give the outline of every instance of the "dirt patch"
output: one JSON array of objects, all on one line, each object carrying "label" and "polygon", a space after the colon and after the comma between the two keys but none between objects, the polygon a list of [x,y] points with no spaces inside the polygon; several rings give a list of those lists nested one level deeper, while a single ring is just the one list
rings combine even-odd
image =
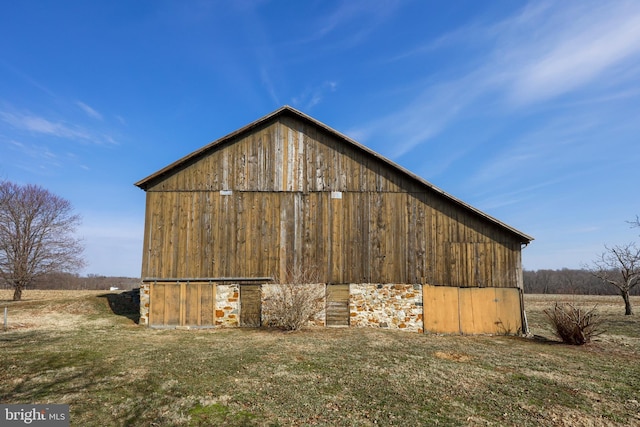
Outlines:
[{"label": "dirt patch", "polygon": [[465,362],[471,360],[471,356],[467,355],[467,354],[451,352],[439,352],[439,351],[434,353],[434,356],[440,359],[447,360],[449,360],[459,362]]}]

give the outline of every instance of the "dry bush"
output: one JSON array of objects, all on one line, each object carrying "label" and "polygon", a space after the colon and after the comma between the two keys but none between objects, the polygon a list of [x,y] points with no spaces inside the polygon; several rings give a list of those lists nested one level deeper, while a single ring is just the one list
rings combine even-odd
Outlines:
[{"label": "dry bush", "polygon": [[565,343],[575,345],[582,345],[590,342],[592,338],[604,332],[601,328],[602,320],[595,306],[589,310],[584,310],[569,303],[564,303],[560,304],[556,302],[553,308],[543,310],[550,321],[556,335],[559,338]]},{"label": "dry bush", "polygon": [[298,330],[305,326],[324,310],[325,290],[324,285],[318,283],[317,269],[299,267],[288,271],[283,283],[271,285],[268,295],[263,302],[263,325],[289,331]]}]

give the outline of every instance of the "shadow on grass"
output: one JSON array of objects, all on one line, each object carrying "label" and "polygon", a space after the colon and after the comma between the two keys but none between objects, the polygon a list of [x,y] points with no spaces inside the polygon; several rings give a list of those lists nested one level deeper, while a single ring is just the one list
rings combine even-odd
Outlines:
[{"label": "shadow on grass", "polygon": [[90,382],[87,377],[99,376],[101,373],[89,375],[85,370],[79,369],[73,370],[69,367],[65,373],[61,368],[56,368],[47,366],[49,360],[43,359],[42,363],[49,368],[49,375],[55,375],[55,379],[43,376],[44,375],[37,376],[31,373],[21,375],[20,381],[16,384],[6,388],[0,395],[0,399],[3,403],[36,402],[47,401],[56,397],[68,394],[78,394],[85,393]]},{"label": "shadow on grass", "polygon": [[56,343],[61,341],[63,337],[57,336],[52,336],[52,334],[46,331],[18,329],[8,329],[8,330],[0,334],[0,344],[5,343],[16,345],[24,345],[26,346],[31,344],[35,346],[41,345],[43,342],[48,343]]},{"label": "shadow on grass", "polygon": [[553,338],[549,338],[545,336],[534,334],[533,336],[528,338],[524,338],[524,340],[529,340],[530,342],[534,342],[538,344],[551,345],[563,345],[565,344],[561,341],[557,339]]},{"label": "shadow on grass", "polygon": [[139,324],[140,316],[140,305],[139,288],[130,291],[126,291],[119,293],[111,293],[99,295],[100,298],[106,298],[110,308],[114,314],[128,318],[137,324]]}]

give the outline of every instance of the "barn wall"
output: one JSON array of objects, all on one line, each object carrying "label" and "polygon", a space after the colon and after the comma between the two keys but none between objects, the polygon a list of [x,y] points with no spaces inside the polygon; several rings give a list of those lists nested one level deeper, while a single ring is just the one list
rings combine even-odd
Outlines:
[{"label": "barn wall", "polygon": [[231,143],[225,144],[148,188],[142,277],[188,277],[271,276],[282,280],[287,269],[300,267],[316,269],[324,283],[429,283],[437,285],[515,287],[521,285],[520,241],[507,231],[455,204],[376,159],[314,127],[283,116],[280,122],[275,122]]},{"label": "barn wall", "polygon": [[218,192],[147,192],[148,208],[153,214],[148,218],[142,277],[182,278],[187,277],[274,277],[280,280],[288,268],[312,268],[318,271],[321,281],[328,283],[428,283],[456,286],[478,286],[517,287],[521,279],[519,242],[492,241],[489,233],[465,225],[431,207],[422,195],[399,193],[342,193],[342,199],[332,199],[331,193],[271,193],[234,191],[232,195],[222,195]]},{"label": "barn wall", "polygon": [[[149,183],[147,190],[142,276],[147,278],[270,277],[283,282],[288,270],[313,269],[319,282],[332,284],[381,284],[385,290],[392,284],[424,284],[459,288],[522,288],[521,237],[477,213],[455,202],[377,158],[337,138],[327,131],[292,117],[282,116],[276,120],[236,136]],[[233,288],[218,285],[216,325],[237,325],[239,310]],[[353,285],[359,298],[366,294],[373,302],[380,295]],[[442,307],[433,306],[445,317],[450,314]],[[462,296],[456,292],[456,305]],[[454,330],[460,330],[459,317]]]},{"label": "barn wall", "polygon": [[[463,288],[440,286],[396,284],[351,284],[347,286],[345,322],[334,323],[341,326],[387,328],[422,333],[469,334],[519,334],[523,331],[519,288]],[[209,285],[164,283],[154,292],[152,304],[141,304],[141,323],[157,327],[186,327],[190,328],[256,326],[268,324],[269,313],[265,308],[265,302],[277,292],[278,284],[249,285],[227,284],[213,285],[214,300],[211,309],[215,314],[215,322],[202,322],[200,316],[188,316],[188,312],[202,312],[200,301],[184,296],[197,293],[200,286],[205,287]],[[242,322],[243,310],[253,310],[253,307],[244,307],[242,300],[243,288],[253,290],[257,288],[260,295],[261,321],[249,324]],[[334,285],[315,284],[325,296],[323,303],[325,308],[307,326],[325,326],[330,324],[327,320],[330,304],[329,291]],[[183,293],[166,291],[181,288]],[[143,289],[148,289],[150,284],[144,284]],[[141,291],[141,296],[150,294]]]}]

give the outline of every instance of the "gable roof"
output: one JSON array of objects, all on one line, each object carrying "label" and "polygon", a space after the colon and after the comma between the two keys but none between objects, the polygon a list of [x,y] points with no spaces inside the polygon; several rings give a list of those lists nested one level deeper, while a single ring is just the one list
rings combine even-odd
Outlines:
[{"label": "gable roof", "polygon": [[374,151],[319,121],[307,115],[292,107],[286,105],[271,113],[221,138],[210,143],[174,162],[134,184],[145,191],[155,182],[172,173],[184,165],[206,155],[211,150],[252,131],[252,130],[280,117],[288,115],[310,124],[325,131],[337,139],[349,145],[386,164],[391,168],[402,174],[411,178],[426,188],[439,194],[453,203],[493,223],[517,236],[523,244],[527,244],[534,239],[530,236],[506,224],[453,196],[447,193],[424,179]]}]

